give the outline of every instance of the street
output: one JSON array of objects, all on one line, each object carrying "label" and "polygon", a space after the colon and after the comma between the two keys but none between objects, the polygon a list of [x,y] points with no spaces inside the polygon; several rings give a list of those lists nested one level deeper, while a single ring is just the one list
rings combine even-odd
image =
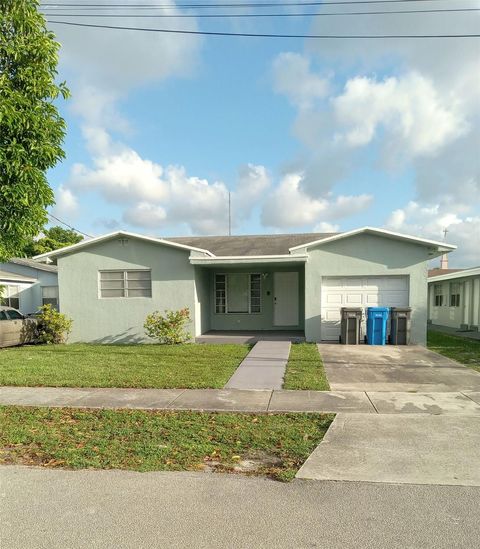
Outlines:
[{"label": "street", "polygon": [[2,549],[45,549],[185,547],[192,548],[372,548],[472,548],[480,545],[480,526],[477,512],[480,507],[480,487],[399,485],[369,483],[296,480],[287,484],[251,477],[198,473],[143,473],[112,471],[73,471],[5,466],[0,469],[1,502],[0,539]]}]

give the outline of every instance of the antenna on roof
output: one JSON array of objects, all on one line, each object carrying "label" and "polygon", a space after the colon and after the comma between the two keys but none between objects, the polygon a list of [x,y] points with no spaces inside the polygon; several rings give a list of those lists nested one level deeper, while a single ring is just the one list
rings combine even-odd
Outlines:
[{"label": "antenna on roof", "polygon": [[231,193],[229,190],[228,195],[228,235],[231,236]]}]

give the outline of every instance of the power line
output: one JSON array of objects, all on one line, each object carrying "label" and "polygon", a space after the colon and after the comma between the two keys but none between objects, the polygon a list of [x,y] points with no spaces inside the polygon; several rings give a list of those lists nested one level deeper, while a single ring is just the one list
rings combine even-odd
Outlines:
[{"label": "power line", "polygon": [[208,9],[221,7],[230,9],[247,8],[260,8],[273,7],[278,8],[294,6],[299,7],[334,5],[382,4],[430,2],[448,1],[446,0],[348,0],[328,0],[324,2],[320,1],[298,2],[252,2],[230,3],[178,3],[174,5],[170,4],[149,4],[151,5],[140,4],[74,4],[44,3],[40,5],[43,8],[54,9],[63,8],[92,9],[115,9],[119,8],[124,9],[145,9],[149,10],[158,9],[176,9],[180,8],[197,9]]},{"label": "power line", "polygon": [[93,238],[94,237],[81,231],[68,224],[52,214],[47,212],[47,215],[51,218],[62,224],[72,230],[84,236],[89,238]]},{"label": "power line", "polygon": [[479,38],[480,34],[459,34],[415,35],[327,35],[301,34],[258,33],[242,33],[214,31],[203,31],[172,29],[160,29],[93,24],[87,23],[79,23],[63,21],[46,20],[51,24],[58,24],[71,26],[104,29],[109,29],[135,31],[174,34],[216,36],[243,37],[275,38],[316,39],[410,39],[455,38]]},{"label": "power line", "polygon": [[383,11],[367,11],[318,13],[289,13],[227,14],[135,14],[78,14],[56,13],[48,13],[47,17],[68,17],[72,18],[79,17],[106,18],[256,18],[279,17],[317,17],[340,16],[377,15],[388,15],[424,13],[436,13],[479,12],[480,8],[454,8],[450,9],[445,9],[407,10]]}]

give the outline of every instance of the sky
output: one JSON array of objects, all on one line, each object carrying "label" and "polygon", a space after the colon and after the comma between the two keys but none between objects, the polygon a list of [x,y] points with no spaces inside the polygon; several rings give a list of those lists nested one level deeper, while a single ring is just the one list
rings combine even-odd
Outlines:
[{"label": "sky", "polygon": [[[480,38],[420,39],[321,39],[200,36],[79,27],[48,23],[61,45],[58,79],[67,81],[72,98],[57,105],[69,128],[65,143],[66,159],[48,174],[57,200],[50,213],[93,237],[120,229],[155,236],[228,234],[228,194],[232,198],[232,234],[345,231],[368,225],[442,241],[447,228],[447,241],[459,246],[450,256],[450,267],[480,266]],[[251,33],[358,35],[479,33],[480,12],[241,18],[151,18],[151,14],[196,15],[203,13],[324,13],[461,8],[480,8],[480,0],[437,0],[372,4],[358,2],[342,5],[187,9],[164,0],[120,1],[115,4],[142,4],[156,9],[75,9],[64,6],[74,0],[62,0],[42,9],[51,20],[134,27]],[[130,17],[76,17],[81,13],[125,14]],[[104,0],[76,0],[76,4],[109,4]]]}]

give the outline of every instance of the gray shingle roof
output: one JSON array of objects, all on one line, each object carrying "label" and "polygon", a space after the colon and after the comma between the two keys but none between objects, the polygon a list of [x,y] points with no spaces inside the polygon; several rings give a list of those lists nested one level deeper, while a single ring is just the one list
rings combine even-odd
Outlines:
[{"label": "gray shingle roof", "polygon": [[274,255],[285,255],[289,253],[289,249],[292,247],[327,238],[339,233],[304,233],[302,234],[282,234],[260,235],[230,236],[200,236],[163,238],[165,240],[208,250],[217,256],[251,256]]},{"label": "gray shingle roof", "polygon": [[25,266],[40,270],[51,272],[57,272],[58,270],[57,265],[46,264],[32,259],[26,258],[13,258],[8,261],[15,264],[16,264]]}]

